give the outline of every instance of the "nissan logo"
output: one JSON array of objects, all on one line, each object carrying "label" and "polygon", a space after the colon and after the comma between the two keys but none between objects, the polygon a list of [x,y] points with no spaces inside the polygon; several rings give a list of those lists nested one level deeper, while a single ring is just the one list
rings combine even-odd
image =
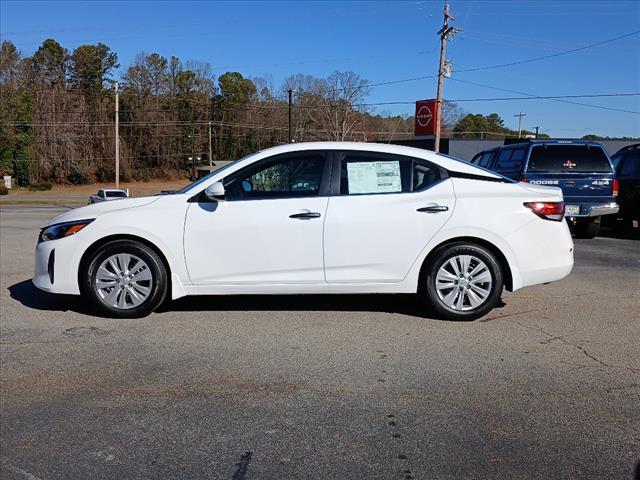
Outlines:
[{"label": "nissan logo", "polygon": [[433,116],[431,110],[426,105],[422,105],[418,110],[416,117],[419,126],[424,127],[428,126],[431,121]]}]

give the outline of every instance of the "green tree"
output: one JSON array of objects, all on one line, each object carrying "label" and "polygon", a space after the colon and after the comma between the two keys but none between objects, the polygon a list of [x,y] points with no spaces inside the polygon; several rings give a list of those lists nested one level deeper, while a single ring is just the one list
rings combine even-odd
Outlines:
[{"label": "green tree", "polygon": [[34,72],[35,80],[40,83],[41,82],[51,86],[58,85],[63,87],[65,83],[68,57],[68,51],[53,39],[47,39],[42,44],[31,59],[32,67]]},{"label": "green tree", "polygon": [[71,85],[81,90],[86,93],[93,92],[98,92],[102,90],[104,82],[114,69],[119,67],[117,60],[117,54],[111,51],[107,45],[99,43],[96,45],[84,45],[80,46],[74,50],[70,57],[69,73]]},{"label": "green tree", "polygon": [[496,113],[492,113],[487,116],[486,115],[486,120],[492,131],[499,131],[504,128],[504,120]]},{"label": "green tree", "polygon": [[218,81],[221,99],[224,104],[229,104],[241,105],[246,104],[256,99],[257,93],[256,87],[252,81],[243,77],[239,72],[227,72],[220,76]]}]

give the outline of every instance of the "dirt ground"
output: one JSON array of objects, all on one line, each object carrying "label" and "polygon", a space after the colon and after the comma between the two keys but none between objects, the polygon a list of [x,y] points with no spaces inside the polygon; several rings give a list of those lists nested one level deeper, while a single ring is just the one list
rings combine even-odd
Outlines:
[{"label": "dirt ground", "polygon": [[[88,196],[96,193],[98,189],[107,188],[115,188],[115,183],[97,183],[86,185],[54,185],[50,191],[31,191],[27,188],[12,188],[7,196],[1,197],[4,199],[23,199],[27,200],[31,197],[37,197],[50,196],[55,197],[59,196],[80,197]],[[150,195],[158,193],[162,190],[174,190],[179,189],[191,182],[187,179],[180,180],[157,180],[146,182],[120,182],[120,189],[129,189],[131,196],[141,196]]]}]

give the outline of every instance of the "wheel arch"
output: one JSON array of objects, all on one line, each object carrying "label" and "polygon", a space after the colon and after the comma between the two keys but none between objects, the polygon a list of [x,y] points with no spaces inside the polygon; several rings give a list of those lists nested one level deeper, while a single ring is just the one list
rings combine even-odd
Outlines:
[{"label": "wheel arch", "polygon": [[471,236],[459,236],[445,240],[433,248],[425,258],[420,268],[418,289],[420,289],[425,278],[426,269],[437,253],[442,249],[454,243],[467,243],[476,244],[485,248],[496,256],[504,277],[505,288],[509,291],[513,291],[513,275],[512,268],[504,254],[499,247],[487,240],[482,238]]},{"label": "wheel arch", "polygon": [[83,253],[80,261],[77,275],[77,279],[80,290],[82,293],[83,285],[82,276],[85,269],[93,254],[100,248],[110,242],[121,240],[128,240],[140,243],[152,249],[160,258],[166,270],[167,276],[167,291],[172,292],[173,283],[171,267],[166,255],[157,245],[147,239],[131,234],[113,234],[99,239],[90,245]]}]

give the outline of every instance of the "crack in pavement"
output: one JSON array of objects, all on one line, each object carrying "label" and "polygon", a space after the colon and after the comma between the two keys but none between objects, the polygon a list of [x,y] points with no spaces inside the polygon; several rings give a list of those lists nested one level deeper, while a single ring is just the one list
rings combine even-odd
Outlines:
[{"label": "crack in pavement", "polygon": [[640,369],[637,369],[622,365],[616,365],[608,364],[587,351],[583,346],[569,341],[562,336],[553,335],[537,325],[529,325],[514,321],[514,323],[531,330],[536,330],[542,333],[548,337],[546,341],[542,342],[544,344],[548,344],[555,340],[559,340],[566,345],[574,347],[581,351],[584,355],[602,366],[609,368],[618,368],[625,369],[633,373],[640,373]]},{"label": "crack in pavement", "polygon": [[535,312],[537,310],[528,310],[524,311],[519,311],[511,313],[508,313],[491,317],[486,318],[479,320],[479,322],[484,323],[485,323],[489,321],[509,317]]}]

